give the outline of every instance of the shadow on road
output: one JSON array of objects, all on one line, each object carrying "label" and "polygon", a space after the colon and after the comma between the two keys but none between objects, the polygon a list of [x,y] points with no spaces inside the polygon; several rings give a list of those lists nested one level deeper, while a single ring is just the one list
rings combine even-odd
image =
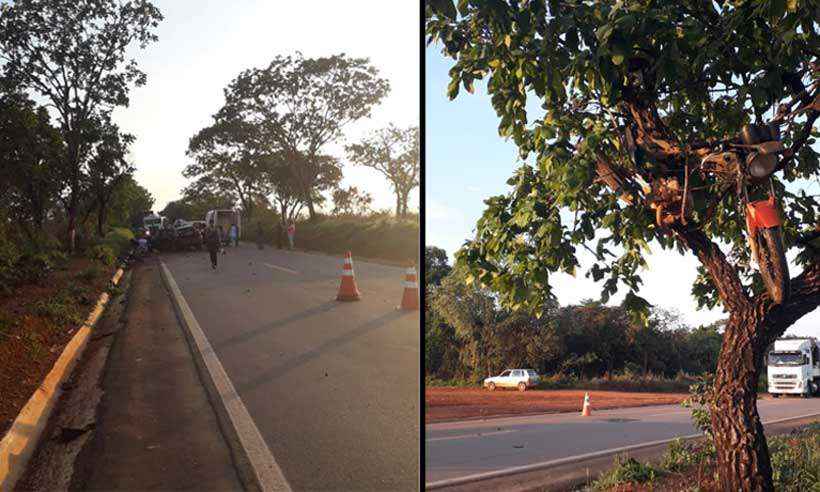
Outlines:
[{"label": "shadow on road", "polygon": [[225,348],[245,342],[257,336],[264,334],[268,334],[279,329],[283,328],[289,324],[331,311],[334,308],[339,305],[337,301],[330,301],[276,321],[270,324],[245,332],[232,336],[214,345],[214,350]]},{"label": "shadow on road", "polygon": [[237,393],[242,393],[255,388],[272,380],[281,378],[294,369],[321,356],[327,350],[336,348],[341,345],[362,336],[404,316],[405,312],[397,310],[386,313],[363,324],[357,328],[341,335],[330,339],[318,346],[301,354],[285,363],[272,367],[258,376],[238,386]]}]

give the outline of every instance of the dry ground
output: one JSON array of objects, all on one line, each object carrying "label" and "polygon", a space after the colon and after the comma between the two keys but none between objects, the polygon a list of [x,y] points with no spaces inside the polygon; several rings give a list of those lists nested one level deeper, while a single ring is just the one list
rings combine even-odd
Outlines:
[{"label": "dry ground", "polygon": [[[497,390],[493,392],[478,388],[455,388],[427,387],[425,391],[425,423],[494,416],[538,413],[581,412],[585,390],[529,390],[525,392],[506,390]],[[679,404],[688,395],[681,393],[660,393],[605,391],[589,391],[592,410],[667,404]]]}]

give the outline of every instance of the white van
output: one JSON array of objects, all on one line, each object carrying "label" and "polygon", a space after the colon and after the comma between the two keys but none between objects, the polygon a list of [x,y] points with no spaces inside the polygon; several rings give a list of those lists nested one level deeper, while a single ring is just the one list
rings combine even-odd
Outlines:
[{"label": "white van", "polygon": [[227,244],[229,240],[229,232],[231,224],[236,224],[238,234],[238,238],[242,238],[241,216],[238,210],[225,209],[220,210],[211,210],[206,213],[205,222],[208,227],[220,227],[221,225],[223,242]]}]

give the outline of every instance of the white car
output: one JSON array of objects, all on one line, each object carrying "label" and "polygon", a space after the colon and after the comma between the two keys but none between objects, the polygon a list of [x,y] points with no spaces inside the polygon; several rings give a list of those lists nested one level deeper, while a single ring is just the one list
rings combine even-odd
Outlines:
[{"label": "white car", "polygon": [[536,386],[540,380],[539,376],[533,369],[509,369],[502,372],[500,375],[484,379],[483,386],[492,391],[497,387],[502,388],[507,387],[512,388],[516,388],[520,391],[524,391],[528,388]]}]

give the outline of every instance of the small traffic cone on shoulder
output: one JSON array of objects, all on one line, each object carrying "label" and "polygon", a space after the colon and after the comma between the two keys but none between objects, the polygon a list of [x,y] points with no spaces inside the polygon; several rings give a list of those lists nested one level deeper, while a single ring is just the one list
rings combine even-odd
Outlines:
[{"label": "small traffic cone on shoulder", "polygon": [[415,266],[411,266],[407,268],[405,277],[403,294],[401,304],[398,308],[404,310],[419,310],[419,294]]},{"label": "small traffic cone on shoulder", "polygon": [[587,391],[585,394],[583,405],[582,414],[580,415],[587,417],[591,415],[591,409],[589,397],[589,393]]},{"label": "small traffic cone on shoulder", "polygon": [[341,277],[341,282],[336,301],[356,301],[360,300],[360,292],[359,292],[356,284],[352,261],[352,255],[349,250],[345,255]]}]

